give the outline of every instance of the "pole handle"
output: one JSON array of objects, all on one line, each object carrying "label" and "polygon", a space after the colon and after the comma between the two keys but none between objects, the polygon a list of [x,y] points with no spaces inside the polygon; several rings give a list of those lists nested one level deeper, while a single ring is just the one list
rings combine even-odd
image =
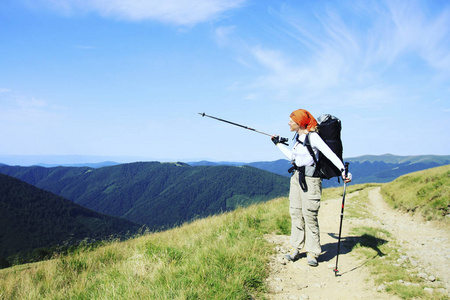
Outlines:
[{"label": "pole handle", "polygon": [[285,144],[283,145],[289,146],[288,142],[288,138],[280,137],[280,143]]}]

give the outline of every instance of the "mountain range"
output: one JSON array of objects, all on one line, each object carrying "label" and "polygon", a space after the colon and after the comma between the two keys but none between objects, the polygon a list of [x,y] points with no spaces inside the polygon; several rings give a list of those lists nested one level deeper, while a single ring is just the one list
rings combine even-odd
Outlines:
[{"label": "mountain range", "polygon": [[138,162],[100,168],[78,167],[60,167],[48,168],[37,166],[30,167],[10,166],[0,166],[0,173],[15,177],[28,183],[68,199],[82,206],[101,213],[124,218],[130,221],[159,229],[168,228],[199,217],[204,217],[273,198],[287,195],[289,187],[288,179],[282,176],[248,166],[233,167],[227,166],[199,166],[195,167],[182,163]]},{"label": "mountain range", "polygon": [[[404,174],[443,165],[450,164],[450,156],[446,155],[429,155],[401,156],[388,154],[382,155],[366,155],[357,157],[345,158],[343,160],[350,163],[350,172],[355,175],[353,182],[358,183],[375,182],[380,183],[389,182]],[[98,162],[100,158],[93,156],[12,156],[0,155],[0,162],[7,163],[13,161],[19,161],[28,162],[27,166],[33,161],[46,161],[46,163],[33,164],[37,166],[52,167],[62,166],[71,167],[82,167],[99,168],[122,164],[114,161],[106,161]],[[273,161],[263,161],[246,163],[242,162],[222,161],[218,162],[206,161],[200,161],[186,162],[192,166],[250,166],[284,176],[289,178],[290,174],[286,171],[291,167],[291,163],[285,159]],[[342,184],[336,178],[323,181],[323,187],[334,187]],[[57,163],[57,161],[63,161],[66,163]],[[82,163],[83,159],[87,161]],[[113,157],[108,158],[113,160]]]},{"label": "mountain range", "polygon": [[[122,236],[127,232],[135,232],[144,224],[151,230],[161,230],[175,226],[194,219],[232,210],[238,207],[288,195],[290,174],[286,170],[292,165],[286,159],[269,162],[240,163],[236,162],[212,162],[204,161],[185,163],[140,162],[123,164],[108,162],[87,166],[70,167],[12,166],[0,163],[0,259],[14,253],[30,251],[37,248],[78,242],[86,238],[96,240],[111,236]],[[397,156],[388,154],[380,156],[364,156],[346,159],[350,164],[350,170],[353,174],[353,183],[380,182],[391,181],[404,174],[443,165],[450,164],[450,156]],[[323,187],[335,186],[341,184],[335,179],[323,181]]]}]

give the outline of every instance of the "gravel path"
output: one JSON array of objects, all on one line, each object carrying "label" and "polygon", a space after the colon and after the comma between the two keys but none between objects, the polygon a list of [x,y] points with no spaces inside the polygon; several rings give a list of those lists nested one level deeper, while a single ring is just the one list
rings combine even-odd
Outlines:
[{"label": "gravel path", "polygon": [[[312,299],[400,299],[386,292],[383,287],[375,286],[363,262],[351,253],[351,247],[346,247],[345,238],[351,238],[348,233],[348,229],[354,226],[366,226],[379,227],[391,232],[401,245],[402,259],[410,261],[418,275],[436,283],[440,281],[449,291],[450,233],[429,222],[420,221],[409,215],[392,210],[383,200],[380,193],[380,188],[370,188],[369,197],[373,219],[344,219],[339,258],[339,276],[335,276],[334,270],[336,261],[337,239],[342,198],[323,201],[319,213],[321,233],[322,254],[319,258],[319,266],[314,268],[307,265],[305,256],[293,263],[285,260],[283,255],[289,252],[289,236],[279,235],[266,235],[267,240],[273,243],[277,253],[272,258],[270,264],[271,273],[267,280],[270,290],[267,298],[276,300],[287,299],[293,300]],[[359,193],[347,194],[346,203],[351,203],[351,198]]]},{"label": "gravel path", "polygon": [[425,222],[419,216],[415,217],[408,214],[393,210],[384,201],[380,193],[380,188],[369,190],[369,198],[373,208],[372,212],[378,220],[380,227],[392,233],[402,246],[402,251],[406,254],[406,258],[411,261],[412,264],[418,268],[421,277],[439,280],[450,292],[450,232],[438,226],[432,222]]}]

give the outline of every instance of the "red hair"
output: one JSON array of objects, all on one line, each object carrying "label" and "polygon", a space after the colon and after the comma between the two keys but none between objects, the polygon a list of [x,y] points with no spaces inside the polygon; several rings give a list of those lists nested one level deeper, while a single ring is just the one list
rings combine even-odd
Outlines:
[{"label": "red hair", "polygon": [[290,118],[301,127],[303,127],[310,131],[315,129],[317,125],[317,122],[315,118],[306,110],[302,109],[298,109],[291,113]]}]

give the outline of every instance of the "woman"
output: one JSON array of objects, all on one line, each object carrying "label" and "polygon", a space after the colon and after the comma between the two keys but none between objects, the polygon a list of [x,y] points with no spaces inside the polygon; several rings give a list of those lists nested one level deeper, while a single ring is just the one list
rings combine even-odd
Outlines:
[{"label": "woman", "polygon": [[318,218],[318,211],[320,207],[320,202],[322,190],[322,181],[320,177],[314,177],[314,160],[307,147],[303,144],[308,133],[309,140],[317,160],[319,159],[319,151],[323,153],[338,169],[342,171],[342,176],[345,182],[351,182],[351,174],[345,175],[345,171],[343,163],[321,138],[317,132],[317,122],[313,116],[307,111],[302,108],[291,113],[289,124],[291,132],[298,132],[297,140],[291,151],[282,144],[279,136],[272,137],[272,140],[294,165],[295,170],[291,178],[289,198],[290,202],[290,213],[292,222],[291,227],[291,238],[290,242],[293,248],[292,252],[285,257],[289,260],[294,261],[300,258],[300,252],[304,247],[307,254],[308,265],[313,266],[318,266],[317,259],[321,252]]}]

